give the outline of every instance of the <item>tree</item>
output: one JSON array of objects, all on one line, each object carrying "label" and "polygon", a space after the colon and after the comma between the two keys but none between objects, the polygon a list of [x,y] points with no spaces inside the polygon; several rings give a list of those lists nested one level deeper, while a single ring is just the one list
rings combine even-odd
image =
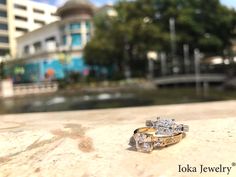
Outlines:
[{"label": "tree", "polygon": [[177,54],[182,56],[182,50],[183,44],[189,44],[191,51],[195,48],[199,48],[203,52],[210,55],[222,54],[224,50],[230,47],[234,29],[236,22],[236,15],[235,11],[220,4],[219,0],[169,0],[146,0],[124,1],[119,1],[114,7],[117,14],[115,17],[109,17],[105,11],[99,12],[95,18],[95,35],[85,48],[85,58],[88,64],[96,65],[115,66],[119,72],[124,72],[124,66],[129,66],[134,76],[145,76],[146,65],[147,61],[146,55],[149,50],[170,52],[169,18],[174,18],[176,22],[176,34]]},{"label": "tree", "polygon": [[5,77],[4,68],[4,63],[2,62],[0,62],[0,80],[4,78]]},{"label": "tree", "polygon": [[138,0],[137,3],[125,1],[120,2],[114,7],[117,13],[117,17],[110,17],[105,13],[98,14],[95,19],[95,35],[92,41],[88,43],[85,49],[85,57],[88,64],[99,64],[110,65],[115,64],[115,68],[118,68],[119,72],[124,72],[125,66],[129,66],[129,68],[133,71],[133,75],[143,76],[145,75],[146,55],[149,50],[159,50],[161,47],[161,43],[167,39],[164,38],[168,38],[168,32],[161,32],[161,28],[153,23],[153,18],[155,10],[152,7],[153,0]]},{"label": "tree", "polygon": [[158,8],[159,13],[161,14],[159,19],[161,23],[158,25],[163,25],[163,30],[168,30],[168,24],[166,24],[169,18],[173,17],[176,19],[177,39],[177,43],[179,47],[178,53],[181,53],[183,43],[188,43],[192,49],[199,48],[203,52],[209,54],[222,54],[223,50],[231,45],[230,41],[232,38],[236,23],[235,18],[236,12],[220,4],[219,0],[210,0],[206,1],[202,0],[187,0],[189,1],[181,0],[156,0]]}]

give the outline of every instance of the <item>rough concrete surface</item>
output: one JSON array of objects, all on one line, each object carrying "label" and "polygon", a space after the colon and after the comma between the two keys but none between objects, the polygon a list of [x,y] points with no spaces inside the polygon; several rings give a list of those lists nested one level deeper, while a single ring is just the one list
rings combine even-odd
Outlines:
[{"label": "rough concrete surface", "polygon": [[[209,177],[236,176],[236,166],[232,163],[236,161],[236,101],[228,101],[226,102],[220,102],[189,104],[130,108],[67,112],[46,113],[11,115],[4,115],[0,116],[0,177],[137,177],[157,177],[198,176]],[[186,124],[190,126],[190,131],[185,138],[180,143],[162,149],[158,149],[149,154],[137,152],[128,146],[129,139],[135,128],[142,127],[147,119],[155,119],[156,116],[175,118],[177,122]],[[232,167],[228,176],[227,171],[215,173],[217,172],[200,173],[200,165],[207,167],[216,167],[222,164],[223,166]],[[188,164],[196,167],[197,172],[190,172],[188,173],[178,172],[179,165],[185,166]]]}]

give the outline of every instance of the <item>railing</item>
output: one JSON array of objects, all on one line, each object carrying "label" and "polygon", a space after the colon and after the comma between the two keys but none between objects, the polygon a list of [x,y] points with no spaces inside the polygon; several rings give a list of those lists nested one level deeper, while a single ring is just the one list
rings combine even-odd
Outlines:
[{"label": "railing", "polygon": [[[196,82],[196,77],[193,73],[193,75],[183,75],[169,76],[158,78],[154,80],[155,84],[160,85],[177,84],[192,83]],[[199,82],[210,82],[208,83],[215,82],[224,82],[226,78],[225,75],[217,74],[201,74],[198,79]]]},{"label": "railing", "polygon": [[14,85],[13,90],[14,96],[25,95],[34,94],[45,93],[56,92],[58,89],[58,84],[54,82],[53,83],[49,82],[48,83],[46,82],[47,83],[31,84],[22,84]]}]

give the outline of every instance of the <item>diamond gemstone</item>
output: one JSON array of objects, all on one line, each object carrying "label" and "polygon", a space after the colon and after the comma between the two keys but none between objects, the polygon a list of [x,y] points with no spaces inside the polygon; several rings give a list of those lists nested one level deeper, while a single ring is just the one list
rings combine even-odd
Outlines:
[{"label": "diamond gemstone", "polygon": [[134,135],[134,138],[136,142],[136,149],[141,152],[151,152],[153,149],[153,145],[150,139],[150,137],[148,137],[148,135],[140,133],[136,133],[138,134]]},{"label": "diamond gemstone", "polygon": [[175,133],[184,132],[188,131],[188,126],[181,124],[177,124],[174,119],[162,119],[158,118],[157,121],[146,121],[146,126],[155,128],[157,130],[156,133],[156,134],[163,135],[173,135]]},{"label": "diamond gemstone", "polygon": [[151,142],[147,142],[143,143],[140,143],[136,144],[136,149],[141,152],[151,152],[153,150],[153,146],[152,146]]}]

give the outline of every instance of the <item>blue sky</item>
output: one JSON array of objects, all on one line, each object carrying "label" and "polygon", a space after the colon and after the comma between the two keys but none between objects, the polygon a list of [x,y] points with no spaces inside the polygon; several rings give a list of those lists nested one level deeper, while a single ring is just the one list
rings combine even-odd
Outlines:
[{"label": "blue sky", "polygon": [[[63,4],[66,0],[33,0],[35,1],[42,2],[54,5],[59,5]],[[90,0],[90,1],[99,6],[100,6],[107,3],[111,3],[115,1],[116,0]]]},{"label": "blue sky", "polygon": [[[33,0],[35,1],[44,2],[50,4],[57,5],[59,5],[64,4],[62,3],[66,1],[64,0]],[[111,3],[115,1],[116,0],[90,0],[90,1],[99,6],[104,4],[107,3]],[[232,7],[236,8],[236,0],[221,0],[222,3],[230,7]]]},{"label": "blue sky", "polygon": [[236,0],[221,0],[221,2],[230,7],[232,7],[236,8]]}]

